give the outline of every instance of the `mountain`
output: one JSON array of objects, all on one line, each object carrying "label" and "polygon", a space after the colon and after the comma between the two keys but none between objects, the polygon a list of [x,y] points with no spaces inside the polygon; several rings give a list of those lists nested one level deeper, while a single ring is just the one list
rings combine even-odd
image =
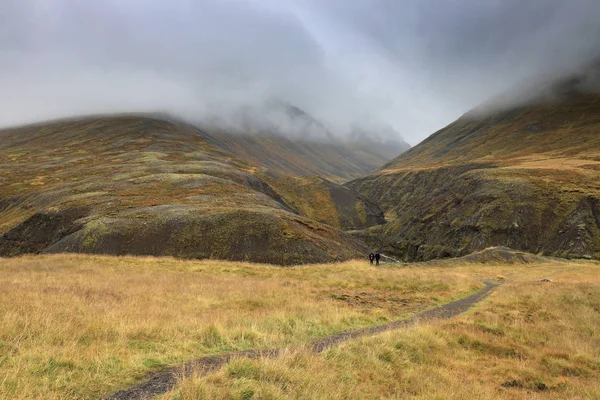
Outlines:
[{"label": "mountain", "polygon": [[[88,253],[164,255],[191,258],[211,258],[289,264],[342,260],[362,255],[366,247],[341,229],[362,229],[382,222],[382,213],[375,205],[360,199],[354,191],[322,178],[287,175],[271,169],[260,157],[239,157],[230,150],[230,143],[186,123],[142,115],[89,117],[0,130],[0,255],[9,256],[27,253],[79,252]],[[290,170],[297,169],[292,158]]]},{"label": "mountain", "polygon": [[281,173],[299,176],[320,176],[336,183],[341,183],[367,175],[411,147],[390,127],[354,130],[344,137],[337,136],[316,119],[301,109],[282,101],[270,101],[262,108],[244,110],[238,118],[243,130],[219,129],[211,125],[200,123],[200,127],[214,139],[212,143],[241,158]]},{"label": "mountain", "polygon": [[589,90],[589,85],[581,85],[591,76],[598,76],[598,64],[582,76],[570,77],[537,91],[546,95],[511,108],[493,111],[481,107],[468,113],[370,175],[350,182],[346,185],[383,208],[389,223],[365,231],[364,237],[368,244],[407,260],[422,260],[463,255],[492,246],[504,246],[534,253],[562,257],[600,258],[600,96]]},{"label": "mountain", "polygon": [[411,146],[403,140],[400,134],[390,126],[367,127],[356,128],[351,131],[350,139],[348,141],[349,146],[360,152],[367,152],[375,155],[379,159],[386,159],[391,160],[397,157],[411,148]]},{"label": "mountain", "polygon": [[[212,137],[209,141],[240,158],[284,174],[299,176],[319,176],[340,184],[365,175],[373,171],[391,159],[386,153],[386,145],[365,141],[361,143],[339,139],[330,139],[324,140],[314,139],[288,138],[276,133],[239,134],[220,130],[203,128]],[[400,147],[396,155],[402,151]]]}]

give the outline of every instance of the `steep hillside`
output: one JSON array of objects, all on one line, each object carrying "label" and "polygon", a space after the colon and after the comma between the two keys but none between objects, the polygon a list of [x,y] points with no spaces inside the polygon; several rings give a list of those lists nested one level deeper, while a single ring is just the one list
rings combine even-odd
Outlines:
[{"label": "steep hillside", "polygon": [[[281,102],[271,102],[265,110],[260,109],[244,114],[243,123],[246,133],[235,133],[202,125],[202,130],[212,137],[211,143],[243,159],[280,173],[298,176],[319,176],[340,184],[347,181],[361,177],[373,171],[411,147],[392,128],[367,130],[363,129],[348,133],[347,138],[337,137],[322,124],[300,108]],[[260,112],[266,112],[274,121],[260,119]]]},{"label": "steep hillside", "polygon": [[[289,264],[349,259],[365,249],[362,244],[338,230],[372,226],[382,219],[380,211],[371,204],[360,201],[352,191],[327,181],[312,182],[307,178],[285,176],[234,156],[211,137],[189,125],[141,116],[87,118],[56,122],[0,131],[0,255],[46,252],[171,255],[180,257],[243,260]],[[306,189],[300,201],[296,190],[304,185]]]},{"label": "steep hillside", "polygon": [[570,89],[551,101],[544,101],[499,112],[470,112],[372,174],[347,185],[379,205],[386,213],[389,223],[365,232],[368,244],[409,260],[420,260],[463,255],[492,246],[502,246],[560,257],[600,258],[600,95]]},{"label": "steep hillside", "polygon": [[[391,159],[390,155],[385,155],[385,149],[391,147],[374,142],[348,142],[341,139],[312,139],[288,138],[275,133],[263,133],[250,135],[234,134],[225,131],[207,130],[213,139],[211,143],[232,153],[237,157],[268,168],[279,173],[298,176],[320,176],[334,182],[341,183],[363,176],[373,171]],[[400,154],[405,148],[397,144],[395,155]]]}]

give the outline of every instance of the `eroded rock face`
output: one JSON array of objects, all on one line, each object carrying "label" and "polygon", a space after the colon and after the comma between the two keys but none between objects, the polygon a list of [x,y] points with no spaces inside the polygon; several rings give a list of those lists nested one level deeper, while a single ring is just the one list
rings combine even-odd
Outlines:
[{"label": "eroded rock face", "polygon": [[14,256],[29,253],[40,253],[53,244],[81,229],[82,225],[79,220],[87,215],[90,210],[84,207],[70,208],[59,211],[54,211],[38,212],[19,225],[10,230],[0,237],[0,255],[5,256]]},{"label": "eroded rock face", "polygon": [[[382,177],[373,181],[358,181],[356,190],[375,196],[383,186],[390,190],[379,198],[396,217],[386,225],[374,227],[367,231],[364,238],[367,244],[380,247],[386,252],[410,261],[420,261],[440,258],[461,256],[493,246],[503,246],[520,250],[554,256],[582,258],[591,257],[600,251],[599,241],[600,235],[598,199],[589,195],[575,196],[548,191],[532,182],[503,180],[493,177],[487,168],[472,169],[461,167],[416,172],[393,177]],[[396,203],[385,199],[402,199]]]},{"label": "eroded rock face", "polygon": [[381,209],[375,204],[366,199],[363,199],[355,190],[335,184],[329,181],[323,180],[323,184],[330,195],[339,216],[339,226],[345,230],[353,230],[364,229],[385,223],[384,215]]}]

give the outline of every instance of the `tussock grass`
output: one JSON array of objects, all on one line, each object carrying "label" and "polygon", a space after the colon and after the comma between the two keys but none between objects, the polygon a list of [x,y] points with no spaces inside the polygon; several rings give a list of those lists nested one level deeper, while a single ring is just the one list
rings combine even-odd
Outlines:
[{"label": "tussock grass", "polygon": [[31,398],[60,399],[98,398],[142,379],[148,372],[206,355],[250,348],[298,347],[308,341],[341,331],[384,323],[465,295],[481,286],[478,277],[446,267],[410,268],[374,268],[362,261],[288,268],[281,268],[265,265],[215,261],[186,261],[169,258],[89,256],[71,254],[0,259],[0,398],[21,399]]},{"label": "tussock grass", "polygon": [[[239,359],[232,361],[222,370],[206,377],[186,379],[173,391],[163,396],[162,400],[221,399],[404,399],[591,399],[600,397],[600,269],[597,264],[565,264],[559,265],[539,264],[508,267],[499,265],[454,265],[448,268],[453,271],[481,277],[493,274],[507,277],[507,283],[471,311],[451,320],[439,321],[349,342],[318,355],[302,350],[290,350],[276,359],[251,360]],[[424,272],[439,274],[439,269],[420,265]],[[538,278],[550,276],[553,283],[537,282]]]}]

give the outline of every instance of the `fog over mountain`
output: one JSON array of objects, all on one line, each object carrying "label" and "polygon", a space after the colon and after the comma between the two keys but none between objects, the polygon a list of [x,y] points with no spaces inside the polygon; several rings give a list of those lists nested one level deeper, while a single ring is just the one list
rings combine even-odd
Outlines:
[{"label": "fog over mountain", "polygon": [[281,115],[273,115],[271,104],[276,100],[301,108],[337,135],[374,128],[384,136],[400,134],[412,145],[474,106],[524,82],[554,77],[594,60],[600,55],[600,2],[593,0],[406,0],[402,1],[344,0],[243,0],[102,0],[4,0],[0,8],[0,126],[85,114],[124,112],[167,112],[195,121],[218,121],[239,126],[240,113],[251,111],[281,125]]}]

